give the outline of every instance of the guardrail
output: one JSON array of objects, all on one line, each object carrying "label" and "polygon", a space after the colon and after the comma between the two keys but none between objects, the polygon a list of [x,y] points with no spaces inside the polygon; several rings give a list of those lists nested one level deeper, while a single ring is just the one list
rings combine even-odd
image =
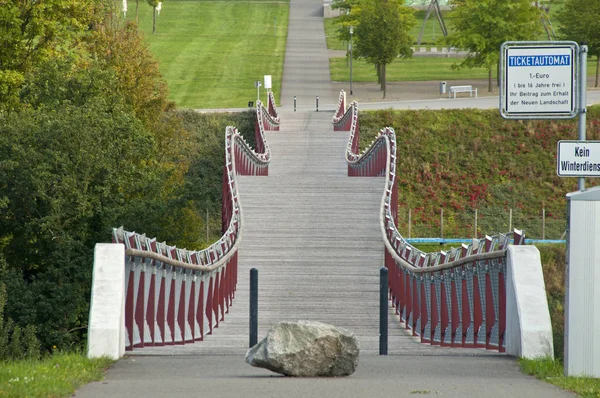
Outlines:
[{"label": "guardrail", "polygon": [[[425,253],[410,244],[398,231],[398,189],[396,185],[396,137],[393,128],[384,128],[367,149],[359,153],[358,107],[354,101],[344,113],[337,109],[333,122],[341,130],[350,125],[350,135],[346,150],[349,176],[383,177],[385,182],[380,211],[380,225],[385,246],[384,264],[389,273],[389,296],[398,316],[407,328],[425,344],[456,347],[478,347],[505,352],[507,348],[507,336],[511,335],[509,351],[512,355],[552,356],[552,335],[538,251],[533,247],[527,247],[526,252],[507,253],[511,239],[515,245],[524,245],[525,238],[523,232],[516,229],[511,233],[477,239],[462,247],[435,253]],[[524,299],[524,290],[531,289],[531,279],[538,283],[534,294]],[[529,334],[535,335],[538,341],[533,342],[524,337]],[[516,264],[522,257],[527,257],[528,264]],[[537,255],[537,263],[530,259],[533,249]],[[538,314],[527,309],[526,305],[534,306]],[[523,269],[532,274],[522,276]],[[340,93],[340,104],[345,103]],[[512,308],[507,315],[508,304]],[[507,330],[507,322],[512,325]]]},{"label": "guardrail", "polygon": [[[257,106],[257,144],[262,150],[254,151],[234,127],[227,126],[225,136],[225,162],[223,178],[222,237],[208,248],[198,251],[192,251],[157,242],[156,238],[149,239],[143,234],[125,231],[121,228],[113,230],[113,243],[124,244],[125,263],[119,257],[118,245],[96,248],[88,344],[88,356],[108,355],[114,358],[122,356],[121,347],[125,350],[154,346],[185,344],[202,340],[213,331],[226,316],[235,296],[238,270],[238,247],[243,234],[242,211],[237,185],[236,175],[267,175],[271,154],[264,135],[265,129],[274,129],[280,122],[273,103],[274,115],[270,115],[261,103]],[[122,315],[120,309],[123,304],[125,309]],[[113,298],[122,295],[122,301]],[[120,278],[118,273],[124,271],[124,275]]]},{"label": "guardrail", "polygon": [[265,131],[279,131],[280,127],[280,119],[277,113],[277,110],[272,92],[269,92],[268,97],[268,110],[260,100],[257,100],[256,111],[255,133],[256,151],[260,153],[265,153],[270,152],[267,145],[265,135]]}]

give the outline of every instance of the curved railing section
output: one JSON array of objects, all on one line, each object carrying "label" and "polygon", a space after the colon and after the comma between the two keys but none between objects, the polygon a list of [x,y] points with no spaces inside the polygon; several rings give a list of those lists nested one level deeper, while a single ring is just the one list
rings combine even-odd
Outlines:
[{"label": "curved railing section", "polygon": [[506,347],[506,250],[512,239],[516,245],[525,243],[523,232],[516,230],[510,234],[474,239],[471,244],[445,251],[434,253],[426,253],[411,245],[400,233],[397,228],[398,190],[396,184],[396,138],[394,129],[388,127],[382,130],[370,146],[360,154],[358,150],[358,120],[357,107],[354,103],[343,113],[338,109],[334,122],[341,126],[350,126],[350,135],[346,153],[349,176],[383,177],[385,181],[380,210],[380,224],[385,246],[385,265],[389,273],[389,292],[392,304],[407,329],[411,329],[414,336],[419,336],[422,342],[434,345],[458,347],[480,347],[504,352]]},{"label": "curved railing section", "polygon": [[[358,116],[357,109],[353,109],[352,105],[346,109],[346,97],[345,92],[341,89],[337,107],[332,120],[333,126],[334,131],[344,131],[353,130],[351,126],[355,123],[358,123]],[[356,147],[354,153],[358,151],[358,147]],[[357,126],[354,130],[358,131]],[[355,100],[352,104],[356,104]]]},{"label": "curved railing section", "polygon": [[243,230],[240,201],[236,175],[268,175],[270,152],[262,134],[260,140],[263,151],[254,151],[234,127],[227,127],[225,137],[225,160],[223,184],[223,236],[205,250],[193,251],[177,248],[134,232],[127,232],[121,228],[113,230],[113,243],[124,243],[126,256],[125,275],[125,350],[147,346],[156,346],[191,343],[202,340],[214,330],[224,318],[233,302],[236,290],[238,250]]},{"label": "curved railing section", "polygon": [[255,133],[256,148],[257,152],[262,153],[270,152],[266,142],[265,131],[279,131],[280,127],[280,118],[277,112],[274,99],[272,92],[269,92],[268,99],[268,108],[265,108],[264,104],[259,100],[257,100],[256,112]]},{"label": "curved railing section", "polygon": [[272,91],[268,91],[268,102],[267,111],[270,116],[271,116],[277,128],[274,130],[279,130],[280,120],[279,114],[277,108],[273,92]]}]

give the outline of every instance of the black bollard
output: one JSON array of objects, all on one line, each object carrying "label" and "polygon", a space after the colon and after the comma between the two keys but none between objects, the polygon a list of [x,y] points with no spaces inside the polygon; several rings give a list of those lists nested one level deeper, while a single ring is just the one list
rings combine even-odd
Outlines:
[{"label": "black bollard", "polygon": [[249,343],[250,348],[257,344],[258,330],[258,271],[255,267],[250,270],[250,304]]},{"label": "black bollard", "polygon": [[383,267],[380,270],[380,327],[379,350],[380,355],[388,355],[388,272],[387,268]]},{"label": "black bollard", "polygon": [[294,96],[294,112],[296,112],[296,108],[297,102],[296,96]]},{"label": "black bollard", "polygon": [[320,111],[319,110],[319,98],[320,97],[316,96],[316,112]]}]

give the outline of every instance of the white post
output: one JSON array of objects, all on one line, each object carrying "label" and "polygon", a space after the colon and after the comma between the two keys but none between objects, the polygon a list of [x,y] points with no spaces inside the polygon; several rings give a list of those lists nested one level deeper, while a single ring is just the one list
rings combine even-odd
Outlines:
[{"label": "white post", "polygon": [[209,240],[209,211],[207,207],[206,212],[206,242],[208,246]]},{"label": "white post", "polygon": [[477,239],[478,237],[478,224],[477,226],[478,220],[478,209],[475,209],[474,229],[474,238]]},{"label": "white post", "polygon": [[443,208],[441,208],[440,219],[440,231],[441,239],[445,238],[444,237],[443,232]]},{"label": "white post", "polygon": [[545,208],[543,208],[542,211],[542,240],[545,240]]},{"label": "white post", "polygon": [[411,226],[412,222],[411,209],[409,209],[408,212],[408,237],[410,240],[411,236]]},{"label": "white post", "polygon": [[512,231],[512,209],[513,208],[509,209],[509,231]]},{"label": "white post", "polygon": [[353,30],[353,26],[350,26],[350,31],[349,29],[350,37],[350,45],[349,43],[350,51],[350,95],[353,95],[352,74],[352,63],[353,59],[352,52],[352,44]]},{"label": "white post", "polygon": [[88,328],[88,358],[107,356],[113,359],[119,359],[125,354],[125,250],[123,244],[99,244],[95,246],[90,308]]},{"label": "white post", "polygon": [[[580,47],[580,85],[579,108],[580,106],[578,125],[578,137],[579,141],[586,141],[586,116],[587,108],[586,110],[587,100],[586,94],[587,86],[587,56],[588,48],[587,43],[584,42]],[[581,190],[585,189],[585,177],[578,177],[578,189]]]}]

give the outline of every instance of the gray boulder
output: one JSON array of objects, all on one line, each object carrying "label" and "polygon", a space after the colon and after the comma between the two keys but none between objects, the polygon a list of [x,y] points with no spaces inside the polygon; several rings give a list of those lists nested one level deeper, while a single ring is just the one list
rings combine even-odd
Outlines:
[{"label": "gray boulder", "polygon": [[319,322],[303,321],[296,322],[281,322],[271,329],[263,340],[247,351],[246,362],[253,366],[267,369],[288,376],[311,377],[329,377],[346,376],[354,373],[358,364],[359,348],[358,341],[352,332]]}]

